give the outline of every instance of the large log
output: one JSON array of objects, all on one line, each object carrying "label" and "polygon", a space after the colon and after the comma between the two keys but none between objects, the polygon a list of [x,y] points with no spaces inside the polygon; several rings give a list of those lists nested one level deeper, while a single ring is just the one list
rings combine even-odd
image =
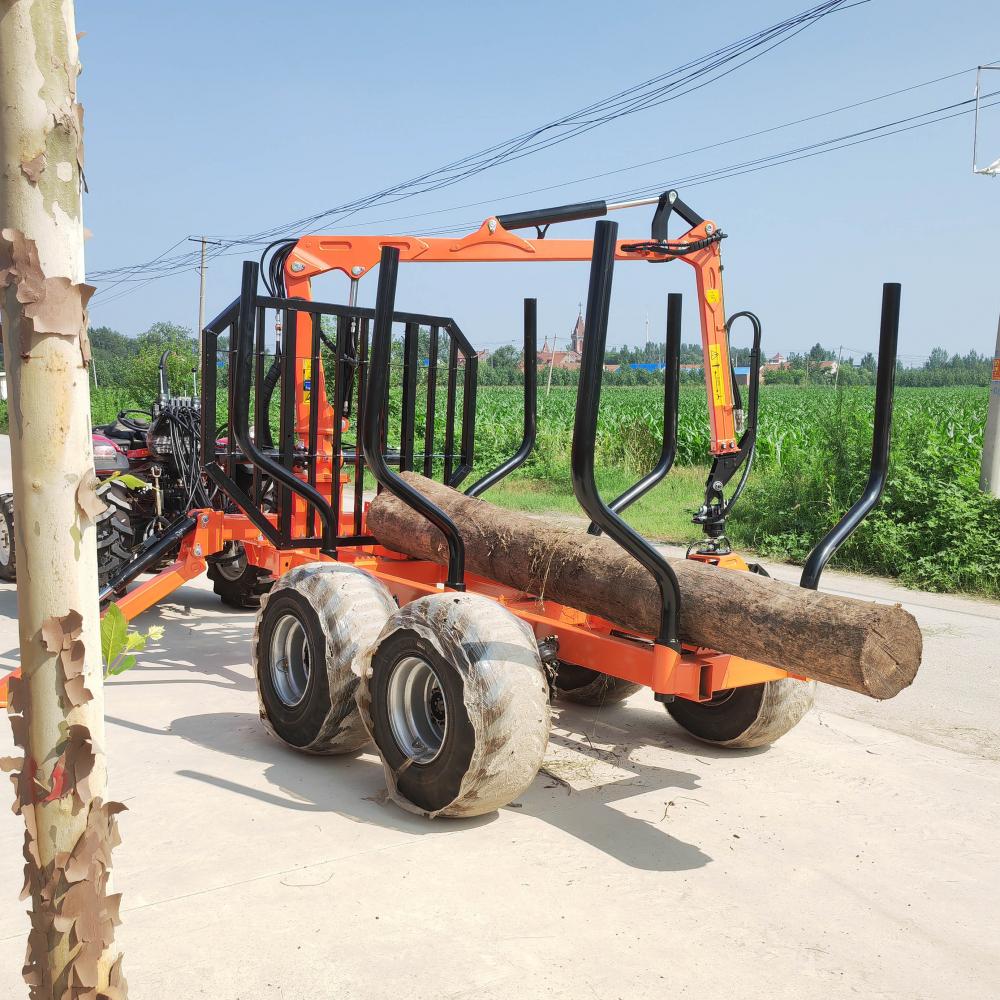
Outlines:
[{"label": "large log", "polygon": [[[751,573],[722,570],[695,560],[671,560],[681,591],[679,631],[683,641],[771,665],[879,699],[890,698],[912,682],[921,660],[922,636],[914,618],[899,605],[888,606],[802,589]],[[505,510],[410,472],[404,477],[454,519],[464,538],[468,571],[607,619],[622,628],[651,636],[658,630],[659,592],[652,575],[614,542],[546,519]],[[383,546],[416,558],[446,564],[448,551],[441,533],[387,490],[370,503],[367,526]]]}]

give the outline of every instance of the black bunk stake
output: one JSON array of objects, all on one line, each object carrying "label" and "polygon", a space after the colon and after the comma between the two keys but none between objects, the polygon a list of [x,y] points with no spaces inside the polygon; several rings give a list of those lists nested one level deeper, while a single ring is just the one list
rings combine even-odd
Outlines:
[{"label": "black bunk stake", "polygon": [[428,520],[444,535],[448,548],[449,556],[446,586],[454,590],[464,591],[464,544],[457,527],[448,515],[389,468],[381,446],[382,432],[388,409],[388,375],[391,352],[391,338],[399,257],[398,248],[385,246],[381,255],[375,313],[368,370],[366,408],[362,419],[362,439],[365,463],[381,486],[400,498],[409,506]]},{"label": "black bunk stake", "polygon": [[[608,505],[611,511],[619,513],[646,494],[664,478],[671,469],[676,455],[679,400],[679,365],[681,333],[682,294],[669,292],[667,308],[667,329],[663,419],[664,427],[660,456],[654,468],[645,476]],[[592,535],[599,535],[602,529],[593,522],[587,531]]]},{"label": "black bunk stake", "polygon": [[524,298],[524,332],[523,351],[524,373],[524,406],[523,435],[521,443],[514,455],[485,475],[466,490],[466,495],[477,497],[508,475],[526,461],[534,446],[537,427],[537,300],[533,298]]},{"label": "black bunk stake", "polygon": [[447,378],[446,383],[447,389],[445,426],[443,483],[454,486],[452,480],[454,461],[455,418],[457,399],[457,382],[458,348],[454,335],[450,334],[449,340]]},{"label": "black bunk stake", "polygon": [[429,332],[428,351],[427,389],[425,419],[424,451],[423,456],[423,475],[429,478],[433,476],[433,465],[435,449],[436,386],[439,339],[439,330],[438,326],[432,326]]},{"label": "black bunk stake", "polygon": [[400,462],[400,471],[413,471],[415,417],[416,411],[416,388],[418,335],[419,327],[417,323],[407,323],[404,330],[403,371],[402,388]]},{"label": "black bunk stake", "polygon": [[828,561],[857,528],[878,502],[887,480],[890,453],[892,409],[898,338],[901,286],[897,283],[885,283],[883,287],[872,449],[869,478],[862,495],[844,516],[809,553],[800,580],[800,587],[817,590],[821,575]]},{"label": "black bunk stake", "polygon": [[658,585],[662,604],[657,643],[680,651],[677,630],[680,596],[676,576],[666,559],[647,541],[604,504],[597,489],[595,478],[595,452],[597,425],[610,304],[610,297],[618,226],[615,222],[601,221],[596,224],[586,315],[586,328],[573,435],[571,469],[575,495],[590,519],[652,574]]}]

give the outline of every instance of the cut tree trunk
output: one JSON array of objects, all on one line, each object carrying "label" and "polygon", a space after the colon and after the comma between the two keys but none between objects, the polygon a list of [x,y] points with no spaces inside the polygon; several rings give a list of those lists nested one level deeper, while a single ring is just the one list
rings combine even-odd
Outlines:
[{"label": "cut tree trunk", "polygon": [[[671,560],[681,591],[679,629],[681,641],[760,662],[880,699],[890,698],[912,682],[921,660],[922,636],[914,618],[899,606],[888,606],[802,589],[751,573],[724,570],[692,560]],[[507,511],[410,472],[403,477],[446,512],[459,527],[465,544],[468,571],[603,618],[620,627],[653,636],[659,627],[660,595],[652,575],[613,541],[566,527],[552,520]],[[448,551],[443,536],[427,521],[386,490],[373,500],[368,513],[368,529],[388,549],[445,565]]]}]

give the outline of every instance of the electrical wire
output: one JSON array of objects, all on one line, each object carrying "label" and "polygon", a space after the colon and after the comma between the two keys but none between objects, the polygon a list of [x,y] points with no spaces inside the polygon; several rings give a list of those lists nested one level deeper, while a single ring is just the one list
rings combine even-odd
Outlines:
[{"label": "electrical wire", "polygon": [[[531,155],[627,116],[652,108],[708,85],[759,58],[835,11],[861,5],[840,0],[828,0],[664,73],[521,134],[377,192],[270,229],[225,240],[209,254],[214,257],[234,248],[273,241],[298,233],[308,232],[326,220],[341,221],[375,204],[393,203],[458,183],[494,167]],[[95,271],[89,276],[93,280],[119,279],[130,281],[139,273],[163,277],[191,267],[197,258],[198,251],[166,258],[167,251],[145,265],[132,265]]]}]

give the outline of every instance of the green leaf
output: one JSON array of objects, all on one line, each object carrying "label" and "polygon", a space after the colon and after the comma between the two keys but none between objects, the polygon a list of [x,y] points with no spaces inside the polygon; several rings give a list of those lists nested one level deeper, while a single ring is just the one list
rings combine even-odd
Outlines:
[{"label": "green leaf", "polygon": [[150,625],[147,631],[147,638],[152,641],[157,642],[162,639],[165,631],[164,626],[158,625]]},{"label": "green leaf", "polygon": [[118,482],[130,489],[142,490],[148,488],[148,483],[129,473],[119,473],[108,478],[107,482]]},{"label": "green leaf", "polygon": [[104,662],[108,669],[114,663],[126,648],[126,637],[128,629],[127,621],[123,613],[117,604],[111,603],[101,621],[101,649]]},{"label": "green leaf", "polygon": [[109,668],[109,673],[116,675],[121,674],[134,667],[137,661],[135,655],[127,655],[121,657],[114,665]]},{"label": "green leaf", "polygon": [[128,632],[126,636],[125,649],[126,652],[137,651],[142,651],[145,649],[147,637],[146,634],[134,630]]}]

